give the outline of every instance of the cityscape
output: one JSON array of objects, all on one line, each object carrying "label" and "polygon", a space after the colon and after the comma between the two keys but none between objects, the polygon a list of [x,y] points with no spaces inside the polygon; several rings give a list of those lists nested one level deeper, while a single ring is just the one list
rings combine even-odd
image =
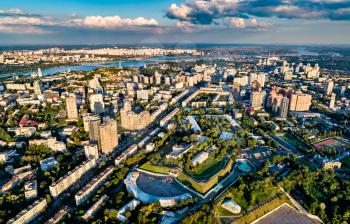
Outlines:
[{"label": "cityscape", "polygon": [[33,0],[32,4],[21,0],[10,2],[0,0],[0,88],[0,223],[16,224],[31,223],[64,224],[68,223],[205,224],[350,224],[350,106],[350,4],[348,0],[277,1],[246,0],[182,0],[78,1],[72,2],[67,0],[43,2]]}]

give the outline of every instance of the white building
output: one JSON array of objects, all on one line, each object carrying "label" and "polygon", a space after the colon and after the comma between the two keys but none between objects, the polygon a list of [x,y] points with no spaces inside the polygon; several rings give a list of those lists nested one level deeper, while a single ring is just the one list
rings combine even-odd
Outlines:
[{"label": "white building", "polygon": [[192,164],[193,166],[197,166],[197,165],[201,164],[209,158],[209,153],[207,152],[201,152],[195,156],[192,160]]}]

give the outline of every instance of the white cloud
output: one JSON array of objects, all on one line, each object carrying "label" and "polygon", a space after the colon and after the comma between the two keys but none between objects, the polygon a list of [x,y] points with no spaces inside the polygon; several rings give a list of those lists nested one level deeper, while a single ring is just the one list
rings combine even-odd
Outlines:
[{"label": "white cloud", "polygon": [[118,28],[139,27],[146,27],[157,26],[160,24],[154,19],[146,19],[142,17],[140,17],[133,19],[126,18],[122,18],[118,16],[108,16],[104,17],[100,16],[88,16],[82,19],[77,19],[70,21],[66,22],[68,26],[73,26],[91,28],[115,29]]},{"label": "white cloud", "polygon": [[5,25],[41,25],[45,23],[39,18],[27,17],[22,16],[20,17],[0,17],[0,24]]}]

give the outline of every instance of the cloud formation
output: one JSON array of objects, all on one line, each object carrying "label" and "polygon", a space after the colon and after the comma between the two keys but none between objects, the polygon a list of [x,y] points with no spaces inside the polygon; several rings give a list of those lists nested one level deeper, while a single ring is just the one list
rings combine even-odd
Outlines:
[{"label": "cloud formation", "polygon": [[159,25],[157,21],[154,19],[146,19],[142,17],[140,17],[133,19],[126,18],[126,19],[122,18],[118,16],[108,16],[104,17],[100,16],[88,16],[82,19],[76,19],[68,22],[67,24],[74,26],[89,28],[97,28],[112,29],[124,27],[144,27],[148,26],[150,27]]},{"label": "cloud formation", "polygon": [[242,19],[259,18],[271,18],[294,19],[317,19],[340,20],[350,20],[350,0],[190,0],[179,5],[173,4],[166,10],[166,18],[189,22],[193,24],[206,24],[206,25],[218,23],[218,20],[223,19],[227,19],[236,27],[243,27],[244,23]]},{"label": "cloud formation", "polygon": [[23,29],[28,33],[37,34],[41,34],[46,31],[50,32],[68,29],[100,29],[113,31],[124,30],[135,30],[152,31],[159,32],[158,28],[159,24],[155,19],[147,19],[143,17],[131,18],[122,18],[118,16],[93,16],[79,17],[78,15],[70,16],[63,18],[54,17],[42,15],[33,14],[20,9],[0,9],[0,32],[5,33],[21,33]]}]

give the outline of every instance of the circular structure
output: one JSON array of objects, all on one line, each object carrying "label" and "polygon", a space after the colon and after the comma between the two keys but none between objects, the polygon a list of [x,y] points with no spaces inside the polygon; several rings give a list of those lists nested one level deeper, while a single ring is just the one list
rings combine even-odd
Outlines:
[{"label": "circular structure", "polygon": [[138,172],[130,172],[124,182],[125,182],[128,191],[134,195],[134,197],[138,199],[144,203],[151,203],[158,200],[161,204],[166,204],[170,206],[175,205],[177,201],[187,200],[185,199],[191,198],[191,195],[184,190],[177,182],[175,182],[173,177],[164,175],[154,175]]},{"label": "circular structure", "polygon": [[247,173],[251,172],[253,169],[249,163],[245,160],[237,160],[238,164],[237,162],[237,168],[241,171]]},{"label": "circular structure", "polygon": [[241,208],[235,201],[231,200],[226,200],[228,201],[223,202],[221,206],[225,209],[229,211],[234,214],[239,214],[241,212]]}]

